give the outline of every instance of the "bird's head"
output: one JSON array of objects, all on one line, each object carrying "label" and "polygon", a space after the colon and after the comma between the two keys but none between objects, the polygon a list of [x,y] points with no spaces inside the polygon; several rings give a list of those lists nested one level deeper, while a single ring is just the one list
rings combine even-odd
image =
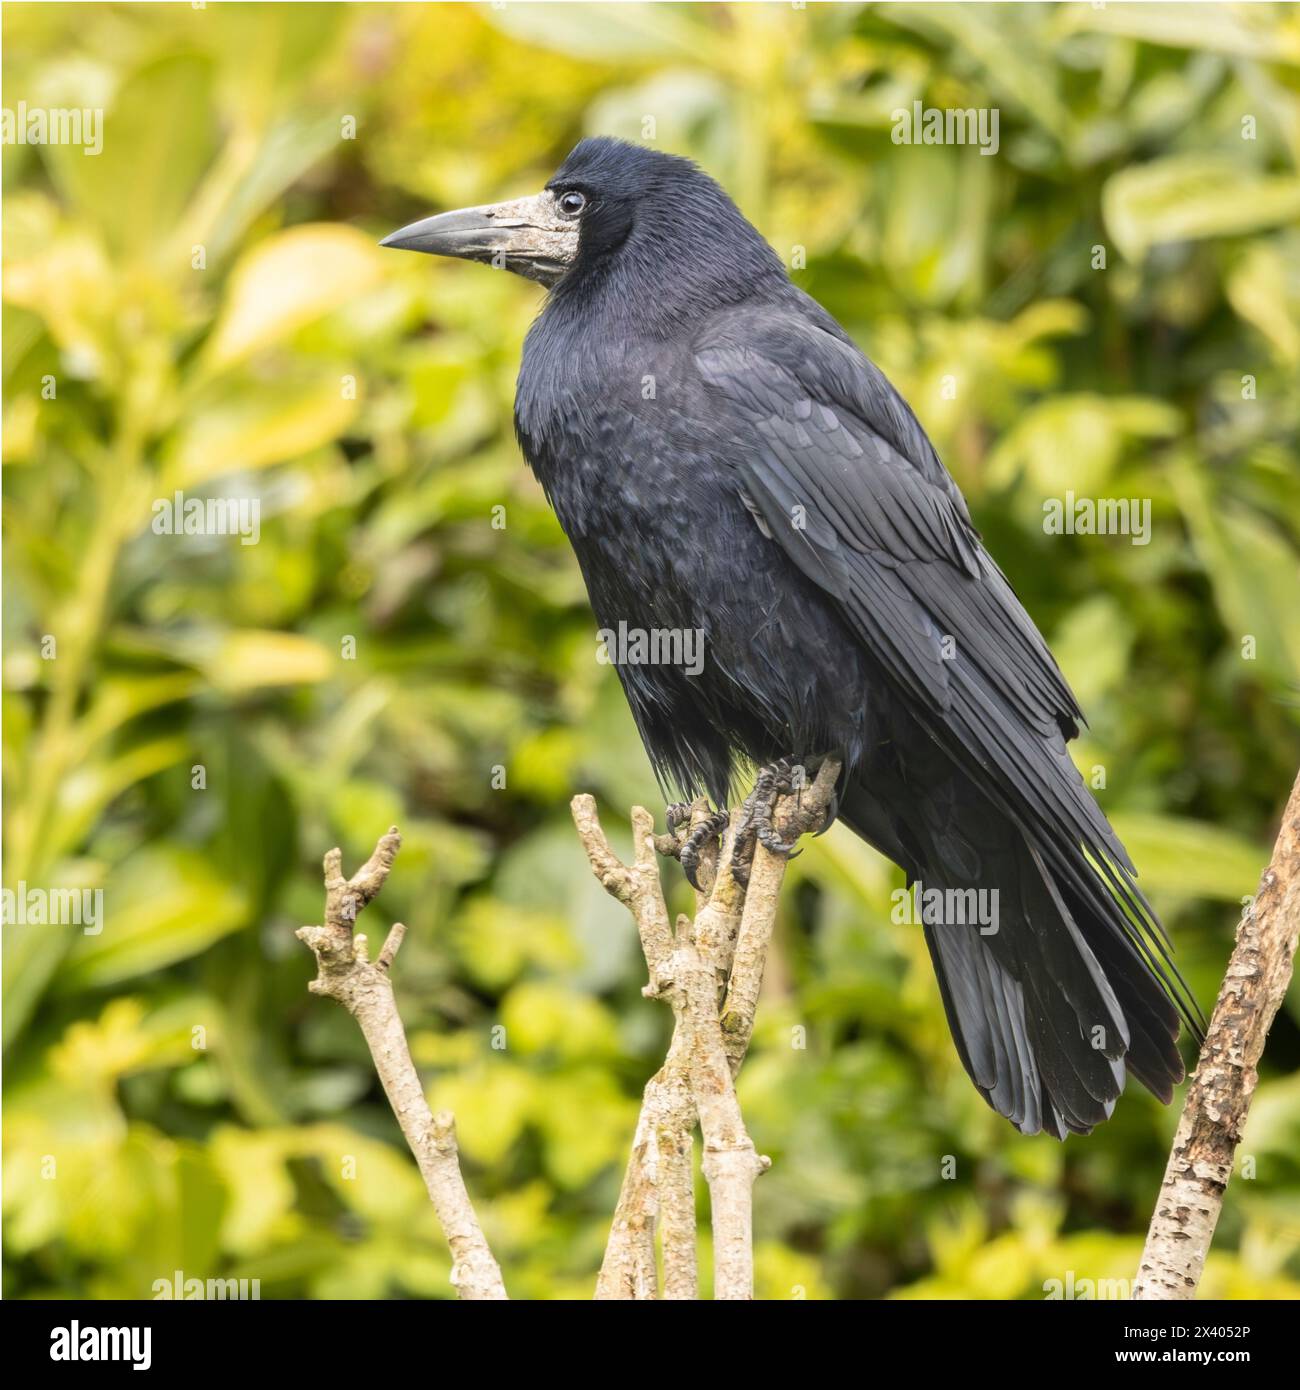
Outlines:
[{"label": "bird's head", "polygon": [[403,227],[383,240],[383,246],[480,261],[504,268],[553,288],[566,279],[617,261],[629,266],[650,262],[685,279],[696,279],[702,266],[724,267],[737,283],[752,285],[756,276],[784,273],[779,261],[717,183],[689,160],[603,136],[580,141],[541,193],[511,201],[439,214]]}]

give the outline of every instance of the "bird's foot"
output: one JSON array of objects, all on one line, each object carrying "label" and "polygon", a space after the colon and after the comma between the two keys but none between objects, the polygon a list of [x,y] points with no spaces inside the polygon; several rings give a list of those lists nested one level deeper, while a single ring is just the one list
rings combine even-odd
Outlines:
[{"label": "bird's foot", "polygon": [[730,812],[724,808],[710,813],[692,828],[681,846],[679,858],[683,870],[692,887],[698,891],[703,891],[697,877],[700,863],[701,851],[708,842],[722,835],[730,823]]},{"label": "bird's foot", "polygon": [[813,833],[815,837],[825,834],[838,819],[840,807],[840,799],[837,791],[832,788],[829,794],[829,798],[821,825]]},{"label": "bird's foot", "polygon": [[755,847],[760,843],[772,854],[788,858],[797,856],[797,835],[789,842],[784,841],[773,824],[773,815],[778,797],[794,793],[798,798],[806,784],[806,773],[803,766],[792,758],[784,758],[759,770],[753,791],[744,803],[732,850],[731,871],[733,878],[743,886],[747,886]]},{"label": "bird's foot", "polygon": [[695,826],[690,828],[684,836],[679,833],[684,825],[689,827],[694,810],[692,803],[675,803],[667,808],[666,817],[669,835],[657,838],[657,846],[665,855],[678,859],[689,882],[696,891],[703,891],[698,876],[703,848],[712,840],[722,835],[730,823],[730,812],[724,808],[704,814]]}]

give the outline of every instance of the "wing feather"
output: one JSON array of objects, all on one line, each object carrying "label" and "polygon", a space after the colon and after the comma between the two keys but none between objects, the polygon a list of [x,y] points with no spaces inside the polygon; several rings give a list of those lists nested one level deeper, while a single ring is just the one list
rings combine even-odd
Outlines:
[{"label": "wing feather", "polygon": [[[910,410],[879,371],[850,344],[785,310],[750,307],[722,317],[695,344],[695,363],[733,443],[739,483],[748,505],[803,572],[833,597],[850,626],[932,735],[1027,832],[1044,862],[1043,883],[1057,876],[1079,906],[1098,909],[1120,941],[1164,981],[1194,1031],[1199,1013],[1169,960],[1164,933],[1135,883],[1133,863],[1070,759],[1066,742],[1076,734],[1083,714],[1040,634],[980,542],[962,498]],[[1097,1076],[1069,1075],[1068,1054],[1024,998],[1018,1005],[1044,1072],[1052,1071],[1052,1094],[1077,1096],[1060,1118],[1068,1128],[1084,1123],[1110,1088],[1112,1059],[1096,1057]],[[971,1074],[1010,1084],[1013,1039],[966,1034]],[[1066,954],[1082,948],[1095,996],[1089,1006],[1093,1016],[1124,1017],[1099,964],[1075,928]],[[952,969],[944,986],[950,1012],[971,1013]],[[978,978],[988,994],[1005,990],[984,968]],[[1055,977],[1064,980],[1064,958],[1045,962]],[[1053,890],[1063,920],[1072,922],[1070,906]],[[1126,910],[1119,914],[1100,880],[1109,884]],[[1017,1089],[1012,1103],[1019,1114],[1031,1105]],[[1081,847],[1102,877],[1085,870]]]}]

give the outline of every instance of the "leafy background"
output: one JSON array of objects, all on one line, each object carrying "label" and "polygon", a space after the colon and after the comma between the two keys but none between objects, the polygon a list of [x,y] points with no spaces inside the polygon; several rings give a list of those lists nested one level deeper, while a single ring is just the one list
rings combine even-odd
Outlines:
[{"label": "leafy background", "polygon": [[[469,1181],[515,1297],[589,1297],[642,1085],[665,1047],[665,1010],[645,1000],[631,927],[591,879],[567,823],[567,798],[590,788],[620,826],[632,801],[659,804],[613,674],[601,664],[577,569],[510,435],[513,374],[540,291],[506,274],[376,249],[378,236],[429,211],[534,191],[581,134],[607,131],[693,155],[722,180],[795,271],[905,391],[961,484],[990,546],[1048,637],[1093,722],[1077,750],[1173,932],[1198,998],[1212,1003],[1242,896],[1254,890],[1300,746],[1300,491],[1296,479],[1300,300],[1300,12],[1284,6],[211,6],[4,6],[5,104],[106,108],[104,149],[4,147],[5,882],[105,889],[106,930],[5,927],[5,1294],[136,1297],[170,1274],[260,1278],[263,1297],[448,1297],[446,1251],[350,1019],[305,993],[311,963],[292,930],[321,916],[320,854],[337,842],[354,865],[392,821],[406,843],[370,929],[408,922],[398,993],[433,1101],[457,1110]],[[1131,1277],[1175,1118],[1137,1090],[1091,1139],[1022,1139],[984,1107],[958,1066],[919,933],[888,918],[896,870],[836,831],[796,861],[743,1100],[756,1143],[776,1161],[756,1193],[761,1296],[1042,1298],[1045,1279]],[[1278,1021],[1203,1293],[1231,1297],[1300,1296],[1300,1019],[1294,995]],[[152,532],[152,502],[175,491],[261,499],[261,543]],[[1064,493],[1152,499],[1152,542],[1043,534],[1042,502]],[[891,143],[891,112],[912,103],[1000,109],[1000,153]]]}]

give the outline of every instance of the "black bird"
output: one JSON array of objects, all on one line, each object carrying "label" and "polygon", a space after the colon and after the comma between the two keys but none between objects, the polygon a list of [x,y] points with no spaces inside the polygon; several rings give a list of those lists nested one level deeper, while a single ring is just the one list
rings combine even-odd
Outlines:
[{"label": "black bird", "polygon": [[1135,868],[1066,752],[1083,716],[1045,643],[973,527],[964,499],[908,405],[829,314],[790,281],[781,262],[716,182],[687,160],[600,137],[581,141],[539,196],[431,217],[395,232],[383,245],[494,263],[546,285],[550,293],[526,340],[514,411],[518,439],[575,550],[602,630],[703,632],[704,668],[622,661],[615,664],[660,783],[725,804],[742,767],[841,759],[839,817],[929,891],[985,890],[997,906],[997,930],[925,918],[925,936],[960,1059],[986,1101],[1025,1133],[1084,1133],[1109,1116],[1130,1072],[1166,1103],[1184,1072],[1177,1045],[1180,1017],[1198,1034],[1201,1015],[1170,959],[1166,935],[1134,882]]}]

